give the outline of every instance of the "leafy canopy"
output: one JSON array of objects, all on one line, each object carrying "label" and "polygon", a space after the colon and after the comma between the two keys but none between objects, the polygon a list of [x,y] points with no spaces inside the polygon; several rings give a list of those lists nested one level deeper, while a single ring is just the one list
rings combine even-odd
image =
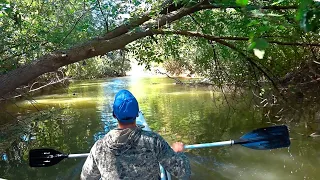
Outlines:
[{"label": "leafy canopy", "polygon": [[[309,47],[285,46],[270,42],[312,42],[319,39],[319,12],[320,2],[311,0],[274,0],[270,1],[256,0],[222,0],[212,1],[203,1],[203,6],[208,6],[208,8],[186,16],[172,23],[158,28],[162,30],[196,32],[211,36],[224,37],[232,37],[238,40],[225,40],[219,43],[208,39],[184,37],[180,35],[156,35],[139,40],[131,44],[128,48],[133,53],[140,63],[150,67],[150,62],[163,62],[175,60],[202,75],[225,80],[239,78],[253,77],[251,73],[257,70],[252,64],[247,62],[248,57],[253,58],[257,64],[267,71],[268,70],[279,76],[283,75],[308,59],[310,52]],[[86,0],[82,1],[72,0],[57,1],[53,0],[38,1],[28,0],[0,0],[0,7],[0,59],[0,74],[4,74],[22,66],[31,63],[39,57],[56,50],[62,50],[112,31],[117,27],[138,18],[147,13],[154,20],[158,17],[184,7],[189,8],[201,1],[191,0],[166,0],[162,1],[150,0]],[[130,31],[141,31],[140,26],[135,26]]]}]

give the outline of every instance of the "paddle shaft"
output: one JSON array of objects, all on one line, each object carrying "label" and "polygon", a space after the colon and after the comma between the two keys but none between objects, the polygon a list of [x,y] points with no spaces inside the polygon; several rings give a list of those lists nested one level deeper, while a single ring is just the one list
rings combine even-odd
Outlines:
[{"label": "paddle shaft", "polygon": [[225,141],[210,143],[197,144],[191,145],[185,145],[184,148],[187,149],[196,149],[201,148],[216,147],[229,145],[233,145],[234,144],[234,140],[228,140],[230,141]]},{"label": "paddle shaft", "polygon": [[[195,149],[204,148],[215,147],[231,145],[237,144],[241,144],[249,142],[253,142],[251,141],[246,141],[236,140],[238,141],[232,140],[228,140],[230,141],[225,141],[210,143],[196,144],[190,145],[186,145],[185,144],[184,149]],[[84,153],[82,154],[70,154],[69,153],[68,158],[70,158],[86,157],[90,154],[88,153]]]},{"label": "paddle shaft", "polygon": [[[197,144],[189,145],[185,145],[184,148],[187,149],[196,149],[201,148],[216,147],[229,145],[233,145],[234,144],[234,140],[228,140],[230,141],[225,141],[210,143]],[[88,153],[85,153],[81,154],[70,154],[69,153],[68,158],[75,158],[86,157],[90,154]]]},{"label": "paddle shaft", "polygon": [[74,158],[85,157],[89,156],[89,153],[83,153],[81,154],[68,154],[68,158]]},{"label": "paddle shaft", "polygon": [[[262,140],[260,139],[256,140],[233,140],[225,141],[210,143],[196,144],[190,145],[186,145],[185,144],[184,149],[195,149],[204,148],[215,147],[231,145],[238,144],[244,144],[250,142],[257,142]],[[68,158],[73,158],[86,157],[90,154],[88,153],[85,153],[81,154],[70,154],[69,153]]]}]

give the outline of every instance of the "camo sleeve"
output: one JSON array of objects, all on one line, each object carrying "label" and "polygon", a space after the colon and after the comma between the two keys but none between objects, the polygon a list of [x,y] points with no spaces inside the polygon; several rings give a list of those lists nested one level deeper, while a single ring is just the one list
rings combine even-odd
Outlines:
[{"label": "camo sleeve", "polygon": [[96,147],[96,143],[91,149],[90,153],[85,162],[83,166],[80,179],[83,180],[99,180],[101,176],[100,172],[96,164],[95,157],[94,159],[93,153]]},{"label": "camo sleeve", "polygon": [[157,150],[158,148],[157,156],[159,163],[172,175],[180,179],[190,179],[191,174],[191,170],[189,161],[187,157],[184,153],[177,153],[173,151],[173,150],[165,140],[160,136],[159,137],[157,141]]}]

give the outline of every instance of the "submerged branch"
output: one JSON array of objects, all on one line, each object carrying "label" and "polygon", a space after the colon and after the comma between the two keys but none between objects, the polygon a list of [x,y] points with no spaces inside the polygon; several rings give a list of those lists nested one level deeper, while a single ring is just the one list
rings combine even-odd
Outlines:
[{"label": "submerged branch", "polygon": [[28,93],[32,92],[37,91],[51,85],[57,84],[63,82],[67,80],[70,80],[70,78],[66,77],[65,78],[55,81],[49,83],[34,89],[33,90],[31,86],[30,90],[26,93]]},{"label": "submerged branch", "polygon": [[168,78],[173,79],[175,80],[177,84],[182,84],[180,85],[184,84],[182,81],[176,78],[170,76],[166,73],[161,72],[158,68],[156,71],[156,73],[158,73],[164,75],[166,75]]},{"label": "submerged branch", "polygon": [[[18,92],[16,90],[16,92],[18,95],[10,97],[10,99],[13,99],[22,97],[29,93],[35,92],[40,90],[46,87],[60,83],[64,83],[64,81],[69,80],[71,79],[69,77],[65,77],[65,78],[60,79],[56,81],[53,81],[39,87],[32,89],[32,87],[36,84],[38,84],[38,82],[34,82],[30,87],[30,91],[29,89],[28,91],[24,93]],[[2,100],[6,100],[9,98],[4,98],[0,99],[0,101]]]}]

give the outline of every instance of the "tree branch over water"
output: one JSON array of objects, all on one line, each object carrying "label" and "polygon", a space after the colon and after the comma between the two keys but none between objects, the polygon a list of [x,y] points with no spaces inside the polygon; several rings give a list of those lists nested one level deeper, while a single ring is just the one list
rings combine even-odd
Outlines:
[{"label": "tree branch over water", "polygon": [[[138,18],[133,19],[129,22],[119,26],[109,32],[105,32],[105,35],[89,39],[84,43],[75,45],[68,49],[54,51],[46,54],[32,61],[31,63],[11,71],[6,74],[0,76],[0,95],[3,96],[20,86],[26,84],[44,73],[55,71],[60,67],[93,57],[106,54],[107,53],[122,48],[128,44],[137,40],[144,38],[153,34],[151,29],[158,29],[165,25],[173,22],[193,13],[203,10],[217,8],[227,8],[205,3],[206,1],[201,2],[189,7],[182,7],[172,12],[155,17],[148,12]],[[297,7],[293,6],[283,7],[281,6],[266,6],[259,9],[293,9]],[[232,8],[238,8],[237,6]]]},{"label": "tree branch over water", "polygon": [[[247,7],[246,5],[246,9],[250,9],[251,10],[256,9],[273,10],[293,10],[298,9],[298,7],[297,5],[285,6],[253,6],[248,5]],[[207,4],[205,5],[201,5],[200,7],[204,9],[215,9],[219,8],[224,9],[228,8],[239,9],[243,8],[242,6],[234,5],[228,5],[230,6],[215,4]]]},{"label": "tree branch over water", "polygon": [[[157,29],[152,31],[155,34],[174,34],[187,36],[192,37],[196,37],[205,38],[205,39],[214,41],[219,40],[223,40],[242,41],[247,41],[250,39],[247,37],[243,37],[225,36],[216,36],[205,34],[200,33],[196,32],[184,31],[179,31],[161,30]],[[286,42],[271,40],[265,39],[269,42],[268,43],[280,45],[297,46],[301,46],[305,47],[309,46],[314,47],[320,47],[320,42],[313,42],[309,43],[299,42]]]},{"label": "tree branch over water", "polygon": [[[159,18],[153,19],[147,14],[144,15],[137,19],[133,20],[127,24],[124,24],[107,33],[102,37],[97,37],[89,40],[85,43],[73,46],[70,49],[57,51],[49,53],[35,60],[29,64],[11,71],[6,74],[0,76],[0,95],[4,95],[18,87],[29,82],[39,76],[45,73],[55,71],[60,67],[93,57],[106,54],[108,52],[122,48],[126,45],[136,40],[152,35],[151,28],[158,28],[168,23],[170,23],[192,13],[202,10],[199,6],[202,4],[200,3],[188,8],[182,8],[179,10],[169,14],[160,16]],[[132,28],[140,28],[136,31],[132,31]]]},{"label": "tree branch over water", "polygon": [[157,30],[153,30],[153,33],[156,34],[176,34],[188,36],[199,37],[208,39],[216,42],[222,45],[226,46],[235,51],[241,54],[251,65],[259,70],[263,75],[269,79],[272,84],[277,91],[281,94],[279,89],[276,84],[273,77],[270,76],[271,73],[267,68],[264,68],[270,72],[270,73],[268,73],[254,61],[254,59],[246,55],[234,45],[227,42],[223,39],[217,38],[210,38],[211,36],[204,35],[199,33],[194,33],[186,31],[167,31]]},{"label": "tree branch over water", "polygon": [[[201,5],[200,6],[203,10],[210,9],[228,9],[226,8],[233,9],[241,9],[245,8],[243,6],[235,5],[228,5],[216,3],[213,1],[203,1]],[[298,6],[296,5],[279,6],[275,5],[267,6],[260,6],[248,5],[247,4],[246,9],[251,10],[259,9],[266,10],[277,10],[275,11],[284,10],[294,10],[298,9]],[[163,14],[166,14],[177,10],[183,7],[186,7],[186,5],[173,3],[171,0],[171,3],[169,2],[164,3],[163,6],[167,6],[159,13]]]}]

